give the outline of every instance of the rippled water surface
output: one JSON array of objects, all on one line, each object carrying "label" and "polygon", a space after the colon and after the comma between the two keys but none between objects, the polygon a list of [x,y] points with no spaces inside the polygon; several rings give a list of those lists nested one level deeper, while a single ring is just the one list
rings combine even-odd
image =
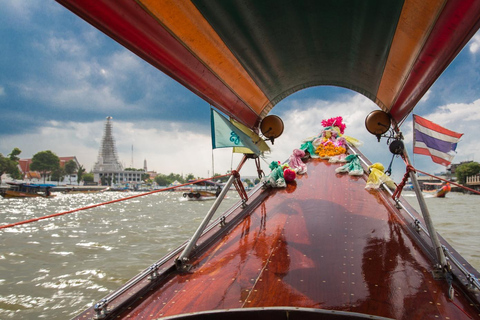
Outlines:
[{"label": "rippled water surface", "polygon": [[[69,319],[99,300],[185,241],[192,235],[213,202],[209,201],[199,202],[180,201],[180,193],[167,192],[154,194],[56,217],[0,231],[0,319]],[[480,196],[450,193],[446,199],[426,198],[438,231],[479,270],[480,264],[479,236],[480,219],[477,215]],[[100,194],[59,194],[53,199],[0,199],[0,224],[2,225],[113,200],[133,195],[129,193],[108,192]],[[235,193],[229,192],[229,198],[220,206],[220,213],[239,200]],[[412,205],[417,206],[412,194],[406,194]]]},{"label": "rippled water surface", "polygon": [[[213,203],[212,201],[182,201],[181,193],[167,192],[145,196],[35,222],[0,231],[0,319],[69,319],[82,310],[96,302],[185,241],[192,235]],[[3,225],[126,197],[133,193],[108,192],[100,194],[59,194],[53,199],[0,199],[0,224]],[[230,191],[228,197],[219,208],[219,213],[227,209],[239,199]]]},{"label": "rippled water surface", "polygon": [[[443,236],[458,252],[478,270],[480,270],[480,246],[480,195],[471,195],[455,192],[451,192],[444,198],[436,198],[429,194],[425,195],[425,200],[437,232]],[[404,192],[404,196],[414,208],[420,212],[418,203],[413,192]]]}]

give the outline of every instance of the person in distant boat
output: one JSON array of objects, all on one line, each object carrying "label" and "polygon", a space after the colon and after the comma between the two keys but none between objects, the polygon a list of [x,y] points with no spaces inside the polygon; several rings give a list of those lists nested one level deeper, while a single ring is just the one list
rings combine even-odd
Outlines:
[{"label": "person in distant boat", "polygon": [[219,186],[218,185],[215,195],[217,197],[220,195],[221,191],[221,187]]},{"label": "person in distant boat", "polygon": [[45,191],[46,198],[47,196],[48,198],[51,194],[50,187],[47,187]]}]

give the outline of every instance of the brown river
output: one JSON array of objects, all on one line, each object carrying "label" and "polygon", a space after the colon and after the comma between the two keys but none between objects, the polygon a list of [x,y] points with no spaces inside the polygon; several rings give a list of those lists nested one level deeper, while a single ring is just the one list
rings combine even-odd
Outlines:
[{"label": "brown river", "polygon": [[[177,192],[164,192],[150,195],[60,216],[7,229],[0,230],[0,319],[69,319],[93,304],[184,242],[192,235],[213,202],[209,201],[183,201],[182,194]],[[439,233],[448,241],[476,268],[480,270],[480,219],[479,215],[480,196],[451,193],[444,199],[426,197],[434,223]],[[95,194],[59,194],[53,199],[0,199],[0,225],[12,223],[126,197],[134,193],[107,192]],[[233,205],[239,198],[234,192],[229,192],[228,197],[221,205],[219,213]],[[413,193],[404,192],[405,197],[417,208]]]}]

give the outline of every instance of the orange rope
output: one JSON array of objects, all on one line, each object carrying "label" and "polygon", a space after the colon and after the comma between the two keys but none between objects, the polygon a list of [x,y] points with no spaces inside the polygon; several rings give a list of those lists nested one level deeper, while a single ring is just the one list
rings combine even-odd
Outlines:
[{"label": "orange rope", "polygon": [[177,188],[193,184],[200,182],[207,181],[212,179],[224,177],[232,175],[231,174],[227,174],[210,178],[201,179],[176,186],[169,187],[144,193],[123,198],[101,203],[92,205],[85,207],[75,209],[68,211],[57,213],[41,217],[35,218],[14,223],[1,226],[0,225],[0,229],[3,229],[25,224],[55,217],[75,212],[105,205],[127,200],[148,195]]}]

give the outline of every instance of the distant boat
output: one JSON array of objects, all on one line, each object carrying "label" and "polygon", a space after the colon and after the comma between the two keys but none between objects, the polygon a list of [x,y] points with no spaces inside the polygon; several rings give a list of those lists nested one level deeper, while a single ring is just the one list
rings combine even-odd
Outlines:
[{"label": "distant boat", "polygon": [[56,195],[52,195],[50,189],[56,185],[50,184],[32,184],[22,183],[8,182],[11,188],[3,189],[1,195],[5,198],[26,198],[37,197],[52,198]]},{"label": "distant boat", "polygon": [[111,188],[107,187],[103,189],[94,190],[88,189],[70,188],[69,188],[62,192],[65,194],[76,194],[95,193],[99,193],[104,192],[110,190],[110,189]]},{"label": "distant boat", "polygon": [[192,188],[189,192],[184,192],[183,197],[190,201],[196,201],[213,200],[217,198],[221,191],[221,184],[210,181],[202,181],[204,182],[195,183],[195,185],[202,186],[202,189],[196,189]]},{"label": "distant boat", "polygon": [[451,191],[451,187],[449,183],[443,184],[445,183],[424,183],[423,186],[423,192],[431,194],[434,194],[434,196],[439,198],[443,198],[445,197],[447,193]]},{"label": "distant boat", "polygon": [[436,191],[435,196],[436,197],[440,198],[444,198],[445,197],[447,193],[451,191],[451,187],[449,183],[444,184],[441,188]]},{"label": "distant boat", "polygon": [[183,193],[183,197],[190,201],[197,201],[212,200],[217,198],[215,197],[217,197],[215,192],[202,190],[200,191],[195,191],[187,192]]}]

